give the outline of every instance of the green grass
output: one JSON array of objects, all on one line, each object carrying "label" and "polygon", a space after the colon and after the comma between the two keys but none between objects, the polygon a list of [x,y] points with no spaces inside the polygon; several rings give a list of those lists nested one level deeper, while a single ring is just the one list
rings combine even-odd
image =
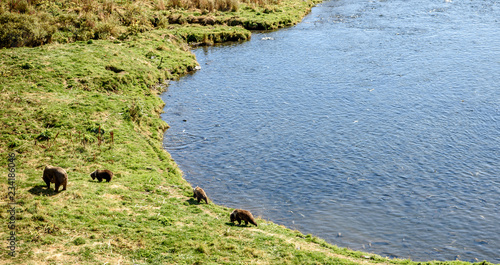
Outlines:
[{"label": "green grass", "polygon": [[[259,227],[239,227],[228,222],[232,209],[214,204],[198,204],[192,197],[192,190],[173,159],[162,147],[163,133],[169,126],[158,117],[164,105],[158,94],[165,90],[165,81],[186,74],[198,65],[186,42],[210,44],[249,37],[248,30],[228,25],[202,26],[192,23],[129,33],[125,38],[108,38],[60,43],[54,42],[33,48],[24,47],[0,50],[0,121],[0,158],[3,172],[7,172],[8,153],[16,152],[17,211],[16,215],[17,257],[11,258],[5,250],[1,253],[0,264],[94,264],[98,263],[125,264],[420,264],[407,260],[393,260],[332,245],[319,238],[301,233],[258,218]],[[290,24],[286,17],[281,20],[271,15],[280,11],[256,14],[264,7],[255,5],[251,8],[240,8],[233,12],[213,12],[201,16],[209,15],[222,20],[235,17],[235,12],[242,12],[237,17],[249,19],[255,16],[263,20],[244,20],[283,26]],[[46,164],[63,167],[69,173],[68,189],[58,193],[45,189],[41,173]],[[92,181],[89,174],[98,168],[111,170],[116,174],[110,183]],[[305,14],[310,6],[302,1],[281,1],[295,9],[297,14]],[[7,198],[7,182],[2,180],[0,190],[1,198]],[[1,220],[9,219],[8,205],[2,204]],[[0,230],[0,237],[6,239],[9,232],[6,222]],[[419,263],[424,264],[470,264],[463,261]],[[163,10],[181,13],[185,10]],[[37,1],[46,4],[50,1]]]}]

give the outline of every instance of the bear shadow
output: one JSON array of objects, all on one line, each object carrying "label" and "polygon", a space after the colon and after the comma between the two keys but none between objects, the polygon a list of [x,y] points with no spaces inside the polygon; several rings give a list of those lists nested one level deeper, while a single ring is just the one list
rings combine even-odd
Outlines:
[{"label": "bear shadow", "polygon": [[189,198],[191,199],[186,200],[189,204],[190,205],[199,205],[205,202],[203,200],[199,202],[195,199],[193,198]]},{"label": "bear shadow", "polygon": [[225,224],[229,226],[242,227],[246,227],[250,226],[247,224],[246,226],[243,222],[239,225],[235,222],[236,223],[230,222],[226,222]]},{"label": "bear shadow", "polygon": [[[60,191],[61,193],[61,189],[59,192],[55,192],[55,191],[52,186],[49,190],[46,185],[38,185],[28,190],[31,194],[38,196],[44,195],[45,196],[53,196],[59,194]],[[60,189],[62,188],[61,186]]]},{"label": "bear shadow", "polygon": [[97,183],[106,183],[106,181],[104,180],[100,182],[96,179],[96,180],[89,179],[88,182]]}]

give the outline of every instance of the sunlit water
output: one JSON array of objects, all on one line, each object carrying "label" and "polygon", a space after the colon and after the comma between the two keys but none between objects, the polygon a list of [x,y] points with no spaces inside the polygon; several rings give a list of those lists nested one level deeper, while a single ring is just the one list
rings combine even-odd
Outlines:
[{"label": "sunlit water", "polygon": [[420,0],[414,1],[392,0],[382,1],[346,0],[323,2],[298,26],[269,33],[253,34],[251,41],[228,46],[194,49],[202,69],[171,84],[162,97],[166,103],[163,119],[172,126],[165,135],[164,145],[185,173],[185,177],[193,186],[200,185],[215,203],[249,210],[255,215],[320,237],[337,245],[387,256],[420,260],[486,260],[500,264],[500,1],[482,0]]}]

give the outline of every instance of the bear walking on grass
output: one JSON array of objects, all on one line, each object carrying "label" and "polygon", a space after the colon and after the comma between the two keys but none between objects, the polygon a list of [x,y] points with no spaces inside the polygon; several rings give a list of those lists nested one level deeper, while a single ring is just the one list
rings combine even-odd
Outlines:
[{"label": "bear walking on grass", "polygon": [[50,183],[55,183],[55,191],[58,192],[60,185],[61,187],[62,184],[63,188],[62,190],[66,190],[68,176],[66,172],[63,168],[50,166],[51,165],[47,165],[44,170],[43,173],[43,179],[46,184],[48,189],[50,189]]},{"label": "bear walking on grass", "polygon": [[197,186],[197,187],[193,189],[193,197],[197,200],[199,204],[201,200],[204,200],[208,205],[208,198],[204,190],[201,188]]},{"label": "bear walking on grass", "polygon": [[97,170],[93,172],[90,175],[94,181],[96,177],[99,182],[102,182],[103,179],[107,181],[105,182],[110,182],[113,176],[113,173],[109,170]]},{"label": "bear walking on grass", "polygon": [[233,222],[233,224],[236,220],[238,223],[238,225],[241,225],[241,221],[243,221],[245,222],[245,226],[249,223],[254,224],[252,225],[258,226],[254,219],[253,215],[249,212],[250,211],[240,209],[236,209],[231,213],[230,218],[230,222]]}]

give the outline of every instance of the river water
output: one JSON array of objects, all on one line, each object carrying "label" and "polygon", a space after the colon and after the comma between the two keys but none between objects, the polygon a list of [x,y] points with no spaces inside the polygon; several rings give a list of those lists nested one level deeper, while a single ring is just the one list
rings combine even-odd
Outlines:
[{"label": "river water", "polygon": [[279,31],[253,34],[251,41],[224,46],[193,49],[202,68],[195,73],[172,83],[162,97],[166,103],[163,119],[171,125],[164,138],[164,145],[185,173],[185,178],[194,186],[202,186],[214,203],[250,210],[254,215],[322,238],[331,243],[384,256],[425,260],[485,260],[500,264],[500,2],[489,0],[387,0],[383,1],[340,0],[325,2],[317,6],[299,25]]}]

